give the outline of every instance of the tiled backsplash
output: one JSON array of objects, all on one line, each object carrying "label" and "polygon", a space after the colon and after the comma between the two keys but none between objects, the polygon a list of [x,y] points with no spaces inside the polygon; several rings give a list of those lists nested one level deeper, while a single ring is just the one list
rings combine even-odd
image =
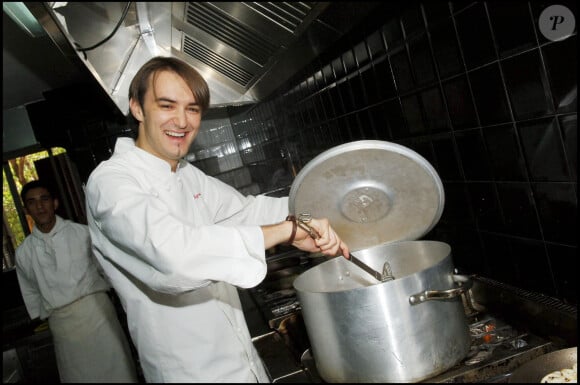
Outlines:
[{"label": "tiled backsplash", "polygon": [[[572,272],[577,250],[576,224],[577,220],[577,34],[556,42],[546,39],[539,31],[538,20],[542,10],[553,3],[540,1],[480,2],[401,2],[400,15],[386,14],[372,30],[368,24],[363,27],[370,32],[362,39],[343,39],[334,51],[323,55],[302,72],[303,76],[247,113],[233,114],[232,123],[236,137],[258,136],[253,130],[268,133],[268,140],[252,145],[285,149],[289,145],[300,148],[293,161],[298,169],[319,153],[338,144],[361,139],[377,139],[395,142],[416,150],[435,167],[443,182],[446,195],[444,212],[439,223],[425,238],[448,242],[452,247],[455,265],[465,271],[479,274],[577,304],[576,277]],[[270,149],[271,159],[278,159],[277,167],[289,167],[280,153]],[[564,5],[576,15],[576,2],[559,1]]]}]

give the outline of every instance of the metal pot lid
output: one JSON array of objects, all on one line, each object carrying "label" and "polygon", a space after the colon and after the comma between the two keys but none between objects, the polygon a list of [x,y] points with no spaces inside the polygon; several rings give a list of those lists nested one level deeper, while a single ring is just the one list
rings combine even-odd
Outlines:
[{"label": "metal pot lid", "polygon": [[444,205],[444,190],[438,174],[427,160],[409,148],[391,142],[372,140],[362,140],[348,143],[334,147],[320,154],[305,165],[293,181],[289,195],[289,211],[294,214],[309,213],[316,218],[326,217],[338,234],[349,246],[354,251],[390,242],[419,239],[433,228],[440,219]]}]

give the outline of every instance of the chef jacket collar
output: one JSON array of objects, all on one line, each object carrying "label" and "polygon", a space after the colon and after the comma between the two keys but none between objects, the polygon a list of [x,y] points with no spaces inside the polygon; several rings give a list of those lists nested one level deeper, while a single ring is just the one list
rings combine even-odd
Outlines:
[{"label": "chef jacket collar", "polygon": [[[133,155],[142,163],[147,165],[147,172],[158,174],[156,175],[167,177],[168,173],[170,176],[172,173],[170,164],[166,161],[136,146],[134,139],[126,137],[119,137],[115,145],[115,153],[121,154],[126,153]],[[180,158],[176,172],[179,172],[180,169],[186,166],[187,162]]]},{"label": "chef jacket collar", "polygon": [[61,230],[64,225],[64,220],[56,214],[56,221],[54,227],[47,233],[41,232],[35,224],[30,234],[37,238],[43,240],[50,240],[57,232]]}]

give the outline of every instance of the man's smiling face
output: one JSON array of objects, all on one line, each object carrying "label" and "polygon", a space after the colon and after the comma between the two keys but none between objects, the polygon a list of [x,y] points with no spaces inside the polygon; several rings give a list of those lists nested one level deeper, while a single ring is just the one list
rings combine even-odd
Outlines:
[{"label": "man's smiling face", "polygon": [[149,79],[149,86],[144,98],[143,108],[139,105],[138,101],[131,99],[130,106],[132,114],[139,122],[139,133],[136,145],[146,151],[166,161],[170,164],[174,172],[178,162],[188,151],[199,130],[202,112],[191,90],[183,79],[175,73],[170,71],[161,71]]}]

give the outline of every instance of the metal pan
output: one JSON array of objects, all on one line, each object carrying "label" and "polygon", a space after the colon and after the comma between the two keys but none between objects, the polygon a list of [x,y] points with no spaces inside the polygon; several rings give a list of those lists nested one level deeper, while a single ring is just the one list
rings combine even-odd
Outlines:
[{"label": "metal pan", "polygon": [[577,347],[573,347],[556,351],[542,355],[526,363],[515,370],[508,380],[509,383],[540,383],[543,377],[554,371],[572,367],[577,361]]}]

